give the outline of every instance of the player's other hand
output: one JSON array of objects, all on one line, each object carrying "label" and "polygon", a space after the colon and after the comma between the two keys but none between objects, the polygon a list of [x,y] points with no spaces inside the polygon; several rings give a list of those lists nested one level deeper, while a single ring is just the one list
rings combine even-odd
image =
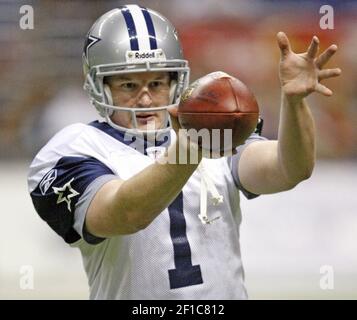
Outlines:
[{"label": "player's other hand", "polygon": [[328,47],[323,53],[318,56],[317,55],[319,48],[319,41],[318,37],[314,36],[306,52],[299,54],[292,52],[288,37],[282,32],[277,33],[277,41],[281,52],[281,56],[279,70],[279,74],[283,93],[290,98],[304,98],[313,92],[317,92],[326,96],[332,96],[332,91],[324,85],[319,81],[338,76],[342,73],[339,68],[327,69],[322,69],[323,67],[337,51],[337,46],[334,44]]},{"label": "player's other hand", "polygon": [[[176,157],[175,161],[180,161],[178,155],[182,155],[186,154],[184,158],[186,162],[180,162],[181,164],[185,163],[186,164],[197,164],[201,161],[202,155],[202,151],[197,144],[193,143],[189,138],[185,131],[181,126],[178,119],[178,105],[172,105],[167,109],[170,115],[171,125],[174,130],[176,134]],[[197,156],[191,163],[191,159],[190,152],[194,151]]]},{"label": "player's other hand", "polygon": [[178,132],[181,127],[179,123],[178,116],[178,106],[176,105],[172,105],[167,109],[168,111],[170,116],[171,124],[172,127],[176,133],[177,135],[178,133]]}]

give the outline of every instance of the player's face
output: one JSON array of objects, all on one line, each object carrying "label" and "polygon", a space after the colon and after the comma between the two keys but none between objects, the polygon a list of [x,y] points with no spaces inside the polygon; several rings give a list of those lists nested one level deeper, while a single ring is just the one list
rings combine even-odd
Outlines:
[{"label": "player's face", "polygon": [[[109,79],[108,83],[111,89],[114,105],[122,107],[137,108],[148,108],[165,106],[169,104],[170,80],[169,74],[165,72],[146,72],[144,73],[137,73],[114,76]],[[159,112],[136,112],[137,123],[138,129],[142,130],[163,128],[166,125],[165,120],[165,111],[161,111]],[[121,126],[133,129],[132,116],[130,112],[124,112],[116,111],[112,117],[112,121]]]}]

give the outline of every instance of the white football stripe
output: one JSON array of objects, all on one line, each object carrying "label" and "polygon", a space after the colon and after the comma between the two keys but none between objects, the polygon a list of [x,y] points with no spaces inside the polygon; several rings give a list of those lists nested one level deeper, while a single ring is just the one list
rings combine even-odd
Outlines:
[{"label": "white football stripe", "polygon": [[133,18],[137,33],[138,40],[139,46],[139,50],[150,50],[150,44],[148,30],[145,19],[142,12],[140,7],[137,5],[126,5],[129,10]]}]

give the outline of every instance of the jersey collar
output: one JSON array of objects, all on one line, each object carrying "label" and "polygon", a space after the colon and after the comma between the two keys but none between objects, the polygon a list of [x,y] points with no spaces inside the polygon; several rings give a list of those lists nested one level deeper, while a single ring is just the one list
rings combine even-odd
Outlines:
[{"label": "jersey collar", "polygon": [[119,141],[141,152],[142,152],[142,148],[135,148],[140,145],[140,146],[144,145],[144,154],[147,155],[146,150],[150,147],[159,147],[157,146],[167,147],[171,144],[171,137],[170,132],[161,135],[154,140],[156,141],[147,140],[146,136],[136,135],[119,130],[114,128],[105,122],[100,122],[97,120],[88,124],[102,131]]}]

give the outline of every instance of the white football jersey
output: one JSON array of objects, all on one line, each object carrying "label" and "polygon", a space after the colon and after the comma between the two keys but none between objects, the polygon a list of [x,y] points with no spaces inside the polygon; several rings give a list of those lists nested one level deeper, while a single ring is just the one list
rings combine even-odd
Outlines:
[{"label": "white football jersey", "polygon": [[[90,299],[247,299],[239,241],[239,227],[241,220],[239,188],[248,196],[252,196],[240,187],[236,169],[240,153],[244,146],[238,147],[239,153],[231,158],[203,159],[205,171],[224,200],[217,205],[207,201],[207,213],[209,218],[220,217],[211,224],[202,224],[199,218],[200,208],[201,172],[196,169],[175,200],[146,228],[134,234],[117,236],[106,239],[96,237],[88,233],[84,227],[86,211],[92,199],[101,186],[112,179],[127,180],[154,162],[154,159],[146,154],[146,149],[151,146],[144,140],[144,151],[140,152],[134,148],[132,141],[127,141],[123,133],[110,127],[107,123],[100,123],[96,121],[88,125],[76,124],[67,127],[54,136],[38,153],[31,165],[28,179],[29,189],[36,210],[43,220],[70,245],[80,249],[89,283]],[[171,129],[171,134],[156,145],[167,146],[174,138],[175,133]],[[246,143],[264,138],[254,133]]]}]

